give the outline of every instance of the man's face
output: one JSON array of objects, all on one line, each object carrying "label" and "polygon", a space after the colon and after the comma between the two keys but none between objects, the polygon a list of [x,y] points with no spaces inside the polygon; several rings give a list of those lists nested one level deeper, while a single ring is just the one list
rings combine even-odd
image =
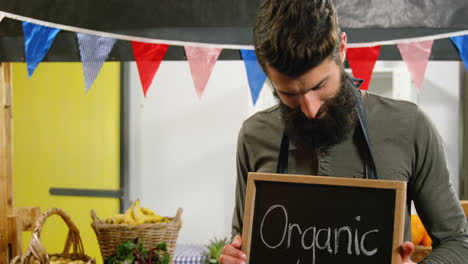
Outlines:
[{"label": "man's face", "polygon": [[343,140],[351,129],[354,127],[356,118],[355,107],[357,100],[350,78],[344,71],[343,67],[333,60],[326,59],[321,64],[295,79],[284,75],[272,68],[267,67],[267,72],[269,77],[275,88],[275,91],[280,100],[280,108],[285,124],[286,131],[291,140],[297,144],[305,146],[310,145],[315,148],[324,149]]}]

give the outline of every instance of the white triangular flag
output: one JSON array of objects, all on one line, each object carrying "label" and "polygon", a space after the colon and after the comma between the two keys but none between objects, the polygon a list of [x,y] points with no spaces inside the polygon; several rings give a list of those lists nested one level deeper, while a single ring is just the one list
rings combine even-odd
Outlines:
[{"label": "white triangular flag", "polygon": [[82,64],[86,87],[86,91],[87,93],[96,78],[109,54],[113,47],[116,41],[115,39],[98,36],[90,35],[81,33],[77,33],[78,40]]}]

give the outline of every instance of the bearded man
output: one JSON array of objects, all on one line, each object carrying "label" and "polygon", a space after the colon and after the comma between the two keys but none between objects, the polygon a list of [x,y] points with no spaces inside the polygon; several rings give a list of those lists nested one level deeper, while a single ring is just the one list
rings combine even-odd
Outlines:
[{"label": "bearded man", "polygon": [[343,65],[346,52],[346,34],[341,32],[332,0],[264,0],[260,3],[254,27],[254,44],[259,63],[270,80],[279,101],[278,105],[257,113],[245,121],[240,130],[238,139],[236,196],[232,227],[233,242],[224,248],[220,263],[244,263],[246,256],[240,251],[247,178],[248,172],[269,172],[361,178],[374,178],[407,182],[407,201],[405,220],[404,242],[401,252],[403,263],[414,263],[409,259],[415,247],[411,242],[410,206],[413,202],[433,241],[433,252],[422,263],[443,263],[468,264],[468,223],[449,178],[443,145],[438,133],[427,117],[415,104],[386,98],[363,91],[357,91],[357,81],[345,73]]}]

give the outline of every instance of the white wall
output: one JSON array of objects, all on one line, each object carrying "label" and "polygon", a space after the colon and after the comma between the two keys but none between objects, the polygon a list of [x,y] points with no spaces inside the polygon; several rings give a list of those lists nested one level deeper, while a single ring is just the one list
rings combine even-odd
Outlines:
[{"label": "white wall", "polygon": [[[178,206],[184,209],[183,218],[184,222],[179,238],[179,242],[205,244],[214,237],[229,236],[234,201],[234,190],[236,173],[235,160],[237,133],[243,121],[251,114],[272,104],[274,100],[266,84],[255,108],[252,104],[243,61],[218,61],[201,100],[196,96],[187,61],[163,61],[146,98],[144,98],[135,62],[128,63],[127,81],[124,85],[128,90],[127,105],[125,109],[128,120],[126,131],[128,137],[127,160],[129,176],[129,199],[140,198],[143,206],[149,207],[164,215],[174,215]],[[377,62],[376,73],[370,89],[390,96],[412,100],[420,104],[436,124],[444,139],[448,154],[451,176],[458,191],[458,152],[459,62],[430,62],[420,95],[412,91],[409,75],[403,62]]]},{"label": "white wall", "polygon": [[129,124],[129,143],[130,199],[140,198],[143,204],[164,215],[174,215],[178,207],[182,207],[184,223],[178,240],[187,243],[204,243],[216,236],[230,236],[230,228],[234,203],[234,195],[236,171],[235,160],[237,134],[242,123],[247,117],[252,105],[243,61],[218,61],[201,100],[197,97],[187,62],[183,61],[163,61],[146,97],[144,98],[135,63],[130,63],[129,82],[126,86],[130,95],[128,108]]}]

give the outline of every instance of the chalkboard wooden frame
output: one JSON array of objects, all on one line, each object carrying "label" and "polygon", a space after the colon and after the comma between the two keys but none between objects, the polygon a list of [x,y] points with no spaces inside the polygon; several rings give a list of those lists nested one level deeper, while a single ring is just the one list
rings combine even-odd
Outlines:
[{"label": "chalkboard wooden frame", "polygon": [[406,183],[400,181],[378,180],[348,178],[332,177],[295,175],[287,174],[261,173],[249,172],[248,178],[244,218],[243,232],[242,239],[242,250],[247,257],[246,263],[248,263],[251,255],[251,246],[253,225],[257,188],[256,183],[260,181],[265,182],[292,183],[334,186],[340,186],[356,188],[391,189],[395,191],[394,223],[393,232],[392,254],[391,261],[392,264],[400,264],[402,260],[400,253],[400,249],[403,241],[406,195]]}]

